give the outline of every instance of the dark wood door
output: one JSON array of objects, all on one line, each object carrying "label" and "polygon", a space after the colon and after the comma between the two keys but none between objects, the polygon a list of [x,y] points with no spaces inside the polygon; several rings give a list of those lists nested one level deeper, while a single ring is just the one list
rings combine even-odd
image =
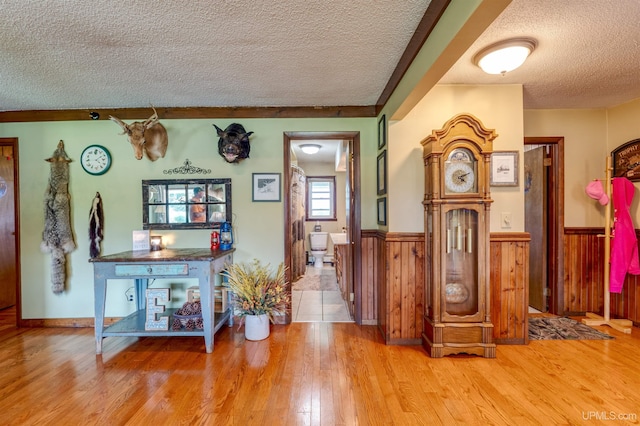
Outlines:
[{"label": "dark wood door", "polygon": [[15,191],[14,173],[15,167],[14,161],[15,157],[14,152],[17,148],[16,141],[12,139],[0,139],[0,261],[0,309],[14,306],[16,302],[17,275],[16,270],[16,240]]},{"label": "dark wood door", "polygon": [[544,164],[546,147],[539,147],[525,152],[524,158],[525,174],[525,231],[531,235],[530,248],[529,275],[529,305],[539,311],[546,312],[547,308],[545,292],[547,285],[547,254],[548,250],[547,231],[547,173]]}]

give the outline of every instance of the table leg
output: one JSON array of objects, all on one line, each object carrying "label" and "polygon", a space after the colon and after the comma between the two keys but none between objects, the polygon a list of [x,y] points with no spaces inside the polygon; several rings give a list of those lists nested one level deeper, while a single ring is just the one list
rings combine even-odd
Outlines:
[{"label": "table leg", "polygon": [[94,277],[94,294],[95,324],[94,324],[96,344],[96,354],[102,354],[102,347],[104,324],[105,305],[106,293],[106,279],[96,274]]},{"label": "table leg", "polygon": [[213,293],[210,277],[200,277],[199,280],[200,296],[203,321],[203,327],[206,353],[213,353],[214,337],[214,291]]}]

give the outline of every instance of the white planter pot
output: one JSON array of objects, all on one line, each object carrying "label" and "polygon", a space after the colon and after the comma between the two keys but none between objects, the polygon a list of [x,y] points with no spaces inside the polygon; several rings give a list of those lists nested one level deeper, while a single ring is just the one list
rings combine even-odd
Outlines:
[{"label": "white planter pot", "polygon": [[255,341],[266,339],[270,333],[270,321],[268,315],[264,314],[265,315],[249,315],[245,316],[245,339]]}]

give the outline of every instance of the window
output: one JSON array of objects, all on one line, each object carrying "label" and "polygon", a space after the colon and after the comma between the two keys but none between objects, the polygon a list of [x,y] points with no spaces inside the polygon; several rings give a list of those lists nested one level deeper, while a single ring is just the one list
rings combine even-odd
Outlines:
[{"label": "window", "polygon": [[324,177],[307,177],[307,192],[306,215],[306,220],[336,220],[336,201],[335,176],[326,176]]},{"label": "window", "polygon": [[142,180],[143,229],[187,229],[218,228],[222,222],[231,222],[231,179],[203,179],[199,180]]}]

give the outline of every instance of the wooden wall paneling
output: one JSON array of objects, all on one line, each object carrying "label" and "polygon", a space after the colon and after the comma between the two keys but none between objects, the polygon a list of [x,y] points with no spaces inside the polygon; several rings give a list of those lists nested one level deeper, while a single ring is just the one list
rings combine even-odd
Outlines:
[{"label": "wooden wall paneling", "polygon": [[420,344],[422,332],[422,321],[424,305],[424,234],[386,234],[385,246],[387,270],[385,275],[387,281],[380,287],[384,287],[384,300],[381,293],[380,303],[386,307],[379,312],[387,318],[381,318],[383,335],[387,344]]},{"label": "wooden wall paneling", "polygon": [[378,317],[377,295],[379,291],[379,286],[377,270],[377,252],[378,240],[375,234],[371,235],[363,233],[361,240],[362,254],[361,265],[362,287],[362,312],[361,319],[363,325],[376,325]]},{"label": "wooden wall paneling", "polygon": [[565,232],[565,291],[564,314],[580,314],[586,312],[592,312],[602,314],[603,310],[604,266],[603,254],[604,250],[604,238],[597,236],[603,233],[602,229],[582,228],[573,228]]},{"label": "wooden wall paneling", "polygon": [[372,284],[374,288],[374,309],[376,322],[383,337],[387,335],[388,327],[386,311],[387,290],[386,287],[386,272],[387,268],[385,252],[385,233],[376,231],[365,231],[362,235],[361,243],[373,245],[373,251],[363,251],[363,255],[366,253],[373,257],[367,261],[373,265],[373,279]]},{"label": "wooden wall paneling", "polygon": [[491,311],[491,317],[494,329],[493,332],[494,341],[497,345],[501,338],[506,338],[506,331],[502,325],[501,318],[501,308],[503,301],[503,295],[499,284],[502,278],[501,274],[503,257],[502,252],[502,244],[493,242],[490,243],[491,260],[490,265],[490,275],[491,291],[490,295]]},{"label": "wooden wall paneling", "polygon": [[388,325],[387,340],[397,340],[401,338],[400,323],[402,290],[400,272],[398,262],[400,258],[400,245],[391,242],[387,242],[386,247],[388,258],[388,267],[387,280],[389,289],[387,293],[387,309]]},{"label": "wooden wall paneling", "polygon": [[[373,269],[374,278],[363,279],[363,286],[371,286],[376,283],[373,297],[376,302],[377,323],[386,344],[419,344],[422,332],[422,318],[424,314],[425,281],[424,234],[403,234],[366,231],[362,233],[363,257],[363,277],[369,275]],[[529,256],[528,247],[529,235],[525,233],[504,233],[491,235],[491,314],[494,325],[494,338],[498,344],[525,344],[528,338],[528,268]],[[371,243],[375,244],[375,249],[368,248]],[[369,293],[367,289],[363,288],[363,294]]]},{"label": "wooden wall paneling", "polygon": [[388,322],[386,312],[386,301],[388,297],[386,282],[388,267],[385,238],[386,238],[386,233],[381,232],[376,240],[376,244],[377,250],[376,254],[377,258],[376,267],[376,279],[379,290],[376,297],[377,305],[378,322],[384,324],[383,336],[386,336],[388,328]]},{"label": "wooden wall paneling", "polygon": [[528,344],[528,318],[529,284],[528,280],[529,274],[529,242],[530,238],[528,233],[496,233],[491,235],[490,256],[491,254],[490,271],[491,293],[491,317],[494,328],[493,335],[496,344]]},{"label": "wooden wall paneling", "polygon": [[620,294],[611,293],[611,306],[610,313],[612,317],[628,319],[632,321],[636,324],[640,322],[640,306],[638,306],[638,300],[640,300],[640,286],[638,283],[638,276],[628,274],[625,280],[622,291]]},{"label": "wooden wall paneling", "polygon": [[516,269],[515,280],[515,292],[514,296],[516,317],[514,319],[514,333],[511,337],[517,339],[520,343],[528,344],[528,311],[529,289],[528,277],[529,275],[529,255],[528,242],[521,241],[517,243],[513,243],[516,247],[515,265]]},{"label": "wooden wall paneling", "polygon": [[[372,244],[374,248],[365,250],[363,256],[368,258],[366,269],[373,276],[364,280],[368,288],[362,290],[367,296],[368,311],[374,312],[382,334],[388,344],[409,344],[420,335],[422,326],[418,319],[423,315],[424,303],[424,236],[417,234],[387,234],[375,231],[369,234],[363,233],[364,245]],[[528,305],[528,285],[523,275],[528,262],[527,243],[522,240],[524,234],[506,234],[494,233],[491,238],[492,319],[494,323],[494,337],[497,343],[523,343],[526,339],[524,315]],[[566,228],[565,233],[564,251],[565,279],[565,314],[578,314],[586,312],[603,313],[604,263],[603,257],[604,241],[598,235],[603,233],[601,228]],[[614,317],[640,322],[640,276],[628,275],[622,294],[612,296],[611,312]]]},{"label": "wooden wall paneling", "polygon": [[[604,240],[601,236],[604,232],[602,228],[565,228],[564,242],[565,286],[564,315],[579,315],[589,311],[602,315],[604,310]],[[640,276],[635,276],[628,274],[621,294],[611,294],[611,302],[610,311],[612,318],[629,319],[637,325],[640,321]]]},{"label": "wooden wall paneling", "polygon": [[[591,285],[597,277],[593,268],[588,267],[588,264],[593,261],[598,262],[598,246],[597,241],[593,242],[591,238],[588,238],[582,242],[586,243],[582,246],[583,254],[582,259],[584,266],[582,269],[585,273],[583,279],[581,291],[581,296],[582,306],[585,306],[587,312],[596,312],[592,309],[597,309],[600,304],[598,302],[600,291],[596,285]],[[603,238],[599,238],[598,239],[603,240]]]},{"label": "wooden wall paneling", "polygon": [[[570,291],[567,307],[569,312],[578,311],[586,311],[586,307],[582,303],[580,290],[582,286],[582,281],[585,273],[580,273],[578,274],[573,274],[572,287]],[[572,265],[575,265],[576,270],[583,272],[588,265],[588,263],[583,261],[581,254],[583,246],[589,240],[584,236],[579,236],[573,239],[572,244],[573,249],[570,255]]]},{"label": "wooden wall paneling", "polygon": [[412,259],[411,250],[412,243],[401,243],[401,270],[402,294],[400,303],[401,307],[401,318],[400,329],[402,334],[402,338],[408,338],[415,335],[416,326],[415,317],[416,306],[415,291],[415,269],[411,267],[411,263],[415,263],[415,259]]},{"label": "wooden wall paneling", "polygon": [[499,292],[501,296],[500,304],[498,307],[498,318],[491,318],[495,321],[494,326],[494,337],[496,341],[504,341],[510,338],[513,333],[513,328],[509,326],[514,313],[514,290],[512,274],[513,270],[510,265],[513,258],[512,245],[508,242],[499,243],[503,250],[501,250],[502,258],[500,264],[500,269],[498,272],[500,277],[497,282],[493,292]]},{"label": "wooden wall paneling", "polygon": [[605,241],[604,237],[597,237],[602,233],[597,233],[595,237],[595,242],[593,236],[589,236],[592,242],[590,246],[592,250],[592,258],[596,258],[595,268],[589,268],[588,275],[590,279],[588,282],[593,283],[593,295],[591,304],[589,308],[589,312],[604,311],[604,288],[605,276],[604,278],[605,262],[604,254],[605,246]]},{"label": "wooden wall paneling", "polygon": [[629,319],[630,319],[636,323],[640,323],[640,286],[637,278],[634,278],[633,282],[634,284],[633,301],[634,299],[632,314]]},{"label": "wooden wall paneling", "polygon": [[426,291],[425,282],[425,249],[424,238],[414,242],[415,268],[415,293],[416,307],[414,312],[415,316],[414,318],[416,326],[415,335],[419,339],[421,340],[423,329],[423,318],[425,310]]},{"label": "wooden wall paneling", "polygon": [[563,304],[563,312],[571,312],[577,303],[576,290],[578,286],[577,281],[579,278],[580,274],[571,273],[575,270],[581,271],[582,265],[577,260],[577,252],[580,247],[580,241],[581,237],[579,235],[575,235],[565,240],[565,251],[564,255],[565,259],[565,298]]}]

